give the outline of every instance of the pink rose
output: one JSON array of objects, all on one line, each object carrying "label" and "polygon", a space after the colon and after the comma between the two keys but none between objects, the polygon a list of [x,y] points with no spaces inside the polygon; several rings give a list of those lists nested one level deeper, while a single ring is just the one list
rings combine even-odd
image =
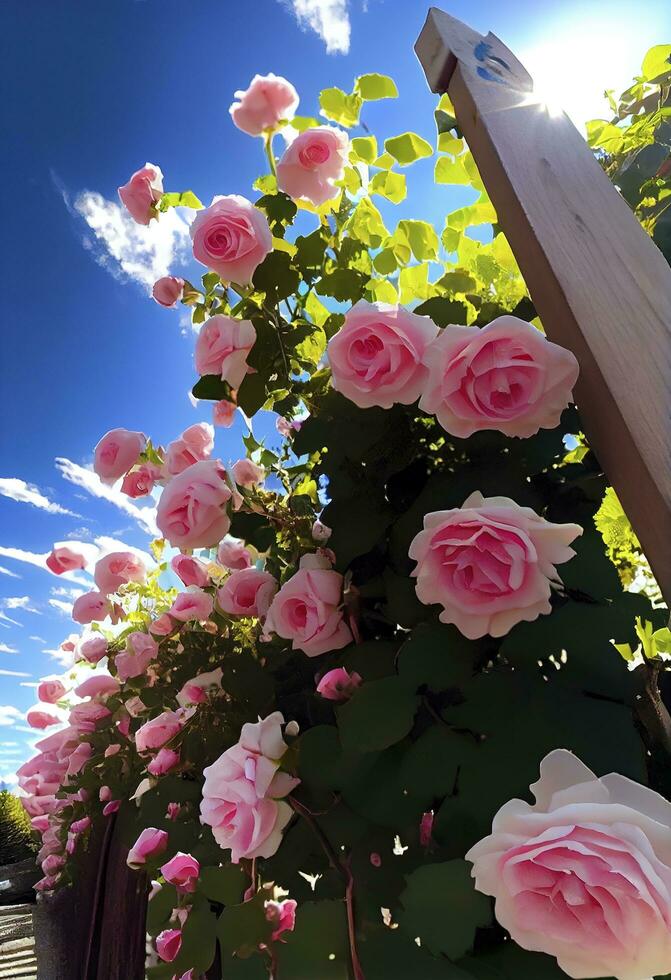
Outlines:
[{"label": "pink rose", "polygon": [[332,373],[332,386],[361,408],[376,406],[390,409],[395,403],[410,404],[417,400],[425,388],[429,369],[422,363],[428,346],[435,338],[439,330],[430,318],[407,312],[400,306],[360,301],[346,314],[344,324],[328,343],[328,358]]},{"label": "pink rose", "polygon": [[163,193],[163,175],[159,167],[147,162],[144,167],[134,173],[126,184],[118,188],[119,198],[133,219],[139,224],[148,225],[153,217],[157,217],[156,205]]},{"label": "pink rose", "polygon": [[127,473],[123,479],[120,489],[123,493],[132,498],[137,498],[148,495],[153,489],[156,482],[161,476],[161,468],[153,464],[145,463]]},{"label": "pink rose", "polygon": [[116,678],[101,672],[95,672],[79,685],[75,689],[76,696],[82,698],[100,698],[109,696],[118,693],[120,686]]},{"label": "pink rose", "polygon": [[165,851],[168,843],[168,836],[167,832],[152,827],[148,827],[141,832],[135,843],[128,853],[127,864],[130,868],[139,869],[146,863],[147,859],[152,859]]},{"label": "pink rose", "polygon": [[335,197],[340,191],[333,183],[342,179],[348,156],[349,141],[346,133],[334,127],[322,126],[309,129],[299,134],[287,147],[277,165],[277,187],[293,198],[305,198],[317,206]]},{"label": "pink rose", "polygon": [[207,566],[196,558],[182,554],[178,554],[171,559],[171,568],[180,579],[185,586],[196,586],[200,588],[205,587],[209,581]]},{"label": "pink rose", "polygon": [[216,693],[221,691],[222,668],[215,668],[215,670],[199,674],[185,683],[180,691],[177,695],[177,700],[181,707],[202,703],[207,700],[210,693]]},{"label": "pink rose", "polygon": [[146,444],[146,437],[141,433],[120,428],[111,430],[104,435],[95,447],[93,468],[103,483],[111,485],[126,474],[137,461]]},{"label": "pink rose", "polygon": [[81,733],[91,733],[97,730],[101,721],[107,721],[111,716],[111,711],[104,705],[96,701],[85,701],[75,705],[70,709],[69,716],[69,722],[71,726]]},{"label": "pink rose", "polygon": [[488,634],[496,637],[505,635],[517,622],[534,620],[541,614],[550,613],[551,581],[560,581],[555,566],[569,560],[575,553],[568,545],[583,532],[577,524],[551,524],[529,508],[520,506],[507,497],[484,498],[480,492],[474,492],[460,508],[426,514],[423,529],[412,541],[408,555],[418,563],[412,575],[417,578],[416,591],[421,602],[428,605],[435,603],[442,605],[441,622],[453,623],[468,639],[476,639]]},{"label": "pink rose", "polygon": [[123,681],[139,676],[145,673],[149,664],[158,657],[158,644],[151,636],[141,631],[133,631],[126,639],[126,649],[116,654],[115,659],[115,667],[119,678]]},{"label": "pink rose", "polygon": [[174,307],[182,298],[185,284],[184,279],[177,277],[168,275],[160,278],[155,282],[152,291],[152,296],[157,303],[168,308]]},{"label": "pink rose", "polygon": [[266,476],[265,469],[251,460],[246,458],[236,461],[231,468],[232,475],[237,485],[245,487],[251,487],[263,482]]},{"label": "pink rose", "polygon": [[237,100],[230,106],[229,111],[233,121],[237,128],[252,136],[261,136],[267,131],[275,130],[282,120],[289,120],[293,117],[299,101],[298,95],[293,85],[282,77],[271,73],[265,76],[255,75],[248,89],[234,92]]},{"label": "pink rose", "polygon": [[291,899],[286,899],[279,902],[271,900],[264,901],[264,906],[266,918],[273,926],[273,931],[271,937],[273,941],[277,941],[284,932],[294,930],[296,914],[297,902]]},{"label": "pink rose", "polygon": [[47,558],[45,564],[54,574],[59,575],[69,571],[83,569],[87,566],[84,556],[65,546],[61,546],[53,549]]},{"label": "pink rose", "polygon": [[194,586],[190,586],[187,590],[179,594],[174,601],[169,611],[170,616],[182,622],[197,620],[201,621],[209,618],[213,609],[213,599],[209,594]]},{"label": "pink rose", "polygon": [[250,567],[252,563],[252,558],[250,553],[243,542],[238,539],[230,538],[226,538],[219,544],[217,554],[217,561],[223,566],[232,570],[238,570]]},{"label": "pink rose", "polygon": [[155,940],[156,950],[159,958],[165,962],[171,962],[175,960],[179,953],[182,943],[182,934],[180,929],[167,929],[158,934]]},{"label": "pink rose", "polygon": [[156,522],[163,535],[176,548],[207,548],[218,543],[228,531],[230,522],[226,507],[233,494],[226,478],[226,471],[219,460],[204,460],[194,464],[170,481],[163,491],[157,509]]},{"label": "pink rose", "polygon": [[217,592],[217,600],[222,611],[232,616],[261,617],[265,616],[277,591],[277,582],[270,573],[251,567],[231,572],[224,585]]},{"label": "pink rose", "polygon": [[218,274],[225,283],[250,284],[254,271],[272,249],[272,236],[266,217],[245,198],[238,195],[214,197],[210,206],[198,211],[190,227],[194,258]]},{"label": "pink rose", "polygon": [[28,710],[26,716],[26,720],[29,726],[38,729],[43,729],[57,724],[61,724],[63,719],[56,714],[46,711],[38,705]]},{"label": "pink rose", "polygon": [[46,857],[42,863],[42,869],[45,875],[55,875],[62,869],[65,864],[65,858],[63,855],[55,854],[51,854]]},{"label": "pink rose", "polygon": [[277,418],[275,423],[278,433],[285,438],[290,438],[301,429],[303,420],[288,420],[280,416]]},{"label": "pink rose", "polygon": [[106,594],[117,592],[121,586],[131,582],[144,582],[146,573],[145,566],[138,556],[131,552],[113,552],[100,559],[96,564],[94,572],[94,580],[101,593]]},{"label": "pink rose", "polygon": [[571,352],[549,341],[533,325],[507,314],[498,318],[482,328],[450,325],[443,329],[423,355],[429,374],[420,402],[420,409],[436,416],[443,428],[454,436],[465,438],[478,430],[495,429],[509,436],[530,437],[541,428],[554,428],[559,422],[561,413],[572,399],[572,389],[578,379],[578,362]]},{"label": "pink rose", "polygon": [[265,629],[293,642],[292,649],[301,650],[309,656],[317,656],[329,651],[340,649],[352,642],[352,633],[343,618],[342,605],[343,576],[330,568],[328,561],[312,555],[302,557],[299,571],[282,586],[271,604],[265,623]]},{"label": "pink rose", "polygon": [[160,636],[166,636],[171,634],[175,630],[175,626],[171,618],[167,613],[163,613],[149,625],[149,630],[152,634]]},{"label": "pink rose", "polygon": [[138,752],[151,752],[161,748],[176,735],[181,731],[183,720],[180,714],[173,711],[168,710],[147,722],[135,733],[135,743]]},{"label": "pink rose", "polygon": [[186,429],[179,438],[168,445],[165,457],[165,470],[172,476],[177,475],[196,462],[207,459],[211,456],[214,446],[214,427],[207,423],[197,423]]},{"label": "pink rose", "polygon": [[86,816],[76,821],[73,821],[70,826],[70,832],[72,833],[79,834],[84,832],[90,827],[91,823],[90,817]]},{"label": "pink rose", "polygon": [[63,684],[60,679],[54,678],[49,679],[43,679],[38,686],[37,693],[38,699],[42,702],[50,704],[54,704],[60,700],[67,692],[67,688]]},{"label": "pink rose", "polygon": [[94,621],[102,621],[112,613],[112,606],[106,595],[96,591],[92,591],[82,595],[75,599],[72,610],[72,619],[76,622],[82,624],[87,624]]},{"label": "pink rose", "polygon": [[239,387],[248,371],[247,357],[256,339],[256,331],[251,321],[234,319],[219,313],[205,321],[199,333],[195,347],[195,364],[197,372],[201,375],[217,375],[227,382],[234,388]]},{"label": "pink rose", "polygon": [[81,642],[77,650],[78,658],[93,664],[97,663],[107,655],[107,642],[104,637],[93,636]]},{"label": "pink rose", "polygon": [[180,753],[166,747],[162,747],[147,766],[147,771],[154,776],[161,776],[172,770],[180,761]]},{"label": "pink rose", "polygon": [[213,425],[225,428],[230,428],[234,422],[234,418],[237,407],[234,403],[227,400],[221,400],[213,405]]},{"label": "pink rose", "polygon": [[334,701],[344,701],[349,699],[362,682],[361,676],[356,672],[349,673],[345,668],[340,667],[328,671],[319,682],[316,689],[319,694],[326,699]]},{"label": "pink rose", "polygon": [[201,805],[201,822],[211,826],[213,835],[221,847],[231,850],[231,860],[237,864],[241,858],[271,857],[279,846],[284,828],[291,818],[291,807],[281,801],[300,781],[279,770],[279,762],[288,748],[282,736],[283,715],[277,711],[257,723],[243,725],[239,742],[229,749],[204,771],[205,780]]},{"label": "pink rose", "polygon": [[195,891],[200,871],[200,863],[191,855],[180,851],[159,869],[161,873],[167,882],[175,886],[178,893],[182,894],[191,893]]},{"label": "pink rose", "polygon": [[566,749],[551,751],[540,764],[540,780],[530,787],[537,801],[532,805],[517,799],[506,803],[494,818],[491,834],[468,851],[477,890],[496,897],[496,918],[521,947],[554,955],[561,969],[573,978],[612,977],[622,980],[641,980],[668,973],[671,962],[671,805],[655,792],[615,773],[599,778]]}]

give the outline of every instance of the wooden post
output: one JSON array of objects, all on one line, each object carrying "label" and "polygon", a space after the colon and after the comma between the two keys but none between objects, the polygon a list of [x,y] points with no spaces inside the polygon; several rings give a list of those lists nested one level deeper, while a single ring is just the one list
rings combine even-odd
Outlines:
[{"label": "wooden post", "polygon": [[[432,91],[449,94],[458,119],[549,338],[573,351],[581,367],[576,396],[587,437],[631,521],[667,601],[671,605],[671,269],[599,165],[584,140],[564,113],[556,118],[532,98],[533,83],[525,69],[494,34],[481,35],[437,8],[431,8],[415,48]],[[566,72],[571,72],[570,53],[567,49]]]}]

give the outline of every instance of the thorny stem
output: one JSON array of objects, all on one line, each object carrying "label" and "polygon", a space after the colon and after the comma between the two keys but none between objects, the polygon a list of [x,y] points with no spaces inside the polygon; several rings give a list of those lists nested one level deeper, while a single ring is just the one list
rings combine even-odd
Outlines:
[{"label": "thorny stem", "polygon": [[637,698],[639,713],[642,721],[649,733],[670,756],[671,754],[671,716],[661,696],[659,688],[659,675],[662,668],[661,663],[652,662],[644,664],[641,669],[645,671],[642,689]]},{"label": "thorny stem", "polygon": [[345,899],[346,903],[351,965],[354,980],[366,980],[358,955],[356,936],[356,927],[354,905],[354,879],[348,862],[342,861],[310,811],[293,797],[289,796],[288,801],[296,813],[305,820],[322,847],[332,868],[338,872],[345,882]]}]

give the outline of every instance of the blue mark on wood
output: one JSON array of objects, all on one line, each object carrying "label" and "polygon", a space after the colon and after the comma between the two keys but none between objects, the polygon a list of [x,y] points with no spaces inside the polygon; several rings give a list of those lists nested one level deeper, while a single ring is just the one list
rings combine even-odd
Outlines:
[{"label": "blue mark on wood", "polygon": [[504,84],[508,84],[508,79],[504,77],[504,73],[511,73],[510,66],[501,58],[493,53],[492,46],[488,41],[481,40],[474,47],[474,56],[477,61],[482,63],[475,68],[478,76],[488,81],[492,81]]}]

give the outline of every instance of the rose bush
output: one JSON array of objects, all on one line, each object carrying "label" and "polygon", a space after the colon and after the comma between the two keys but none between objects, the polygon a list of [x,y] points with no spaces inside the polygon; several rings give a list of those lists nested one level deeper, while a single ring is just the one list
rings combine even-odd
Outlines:
[{"label": "rose bush", "polygon": [[[595,523],[607,485],[570,402],[579,367],[574,355],[546,338],[446,97],[437,105],[436,183],[470,183],[477,200],[447,216],[440,236],[431,222],[393,216],[407,192],[406,168],[435,149],[415,132],[378,140],[357,125],[365,103],[398,95],[391,78],[361,75],[350,94],[327,88],[319,99],[328,126],[295,114],[298,95],[284,78],[257,76],[230,109],[237,129],[262,138],[269,168],[248,194],[219,196],[206,208],[192,192],[162,192],[155,173],[135,173],[121,195],[135,221],[148,222],[176,205],[197,210],[191,225],[194,258],[207,268],[197,286],[172,276],[153,292],[158,303],[188,307],[197,328],[194,398],[212,402],[215,426],[248,418],[244,457],[224,467],[213,426],[201,421],[162,448],[139,431],[112,429],[95,448],[94,471],[132,498],[154,493],[161,536],[141,564],[134,554],[105,556],[95,565],[59,546],[44,561],[57,574],[88,566],[99,589],[77,598],[72,615],[87,628],[61,645],[75,661],[61,680],[45,679],[28,723],[53,728],[17,775],[38,842],[42,895],[72,882],[76,861],[110,820],[128,849],[128,864],[152,882],[146,923],[153,945],[146,974],[158,980],[200,976],[219,962],[224,978],[477,980],[604,976],[640,980],[671,971],[671,805],[671,785],[657,682],[669,647],[660,612],[645,595],[624,590]],[[254,417],[262,409],[276,412],[276,429],[263,437]],[[544,756],[534,805],[520,801]],[[494,225],[489,236],[467,234],[481,224]],[[275,158],[279,130],[288,144]]]}]

